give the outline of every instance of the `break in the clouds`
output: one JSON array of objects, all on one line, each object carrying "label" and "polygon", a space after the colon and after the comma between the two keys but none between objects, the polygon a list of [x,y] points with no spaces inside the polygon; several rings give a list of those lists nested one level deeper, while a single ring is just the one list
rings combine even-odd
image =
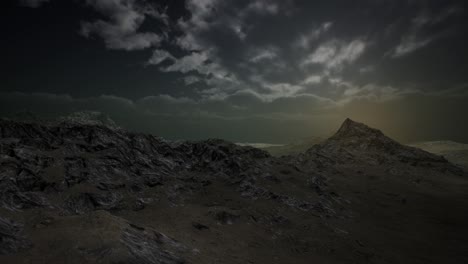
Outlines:
[{"label": "break in the clouds", "polygon": [[[3,86],[5,92],[20,92],[24,95],[14,100],[26,99],[25,94],[68,94],[73,98],[100,98],[103,93],[127,100],[142,113],[173,115],[173,123],[195,113],[224,120],[260,117],[269,120],[320,120],[327,122],[348,106],[364,101],[371,105],[387,106],[410,98],[414,109],[424,108],[418,97],[442,98],[463,97],[466,91],[468,60],[467,15],[464,1],[418,0],[414,1],[364,0],[349,2],[338,1],[272,0],[196,0],[174,1],[124,0],[80,0],[76,1],[42,0],[19,0],[11,13],[20,18],[24,11],[31,15],[18,19],[4,18],[13,29],[6,33],[10,39],[2,43],[10,68],[2,72],[10,74]],[[16,47],[17,43],[33,43],[22,48]],[[166,107],[152,109],[152,104]],[[20,35],[11,32],[26,32]]]}]

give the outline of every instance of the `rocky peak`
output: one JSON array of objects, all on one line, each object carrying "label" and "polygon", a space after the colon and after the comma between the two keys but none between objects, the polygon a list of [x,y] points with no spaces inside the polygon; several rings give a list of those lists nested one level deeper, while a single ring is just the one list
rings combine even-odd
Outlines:
[{"label": "rocky peak", "polygon": [[435,166],[439,166],[441,170],[450,170],[458,173],[459,169],[448,163],[446,159],[441,156],[435,155],[419,149],[403,145],[383,134],[380,130],[369,127],[362,123],[356,122],[347,118],[339,129],[334,135],[324,142],[314,146],[307,151],[308,160],[313,160],[332,164],[337,163],[350,163],[363,162],[369,164],[392,164],[396,162],[415,164],[419,164]]},{"label": "rocky peak", "polygon": [[380,130],[369,127],[365,124],[354,121],[348,118],[343,122],[343,123],[339,129],[332,138],[333,139],[344,139],[356,137],[357,138],[366,138],[370,136],[373,137],[385,137],[385,136]]},{"label": "rocky peak", "polygon": [[330,138],[328,139],[328,143],[332,143],[334,145],[338,145],[342,147],[353,149],[366,150],[382,150],[389,151],[387,150],[403,147],[402,145],[388,137],[383,134],[380,130],[372,128],[362,123],[356,122],[348,118],[347,118],[343,123],[339,130]]}]

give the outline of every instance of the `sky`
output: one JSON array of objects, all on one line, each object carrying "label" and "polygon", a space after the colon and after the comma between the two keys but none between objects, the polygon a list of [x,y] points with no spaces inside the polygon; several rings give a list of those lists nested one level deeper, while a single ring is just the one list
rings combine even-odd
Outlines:
[{"label": "sky", "polygon": [[0,116],[12,116],[19,112],[28,111],[40,116],[53,117],[86,110],[102,112],[129,130],[155,134],[170,139],[202,139],[215,137],[237,142],[285,143],[307,137],[331,135],[347,117],[378,128],[399,141],[451,140],[468,143],[468,21],[466,1],[436,0],[314,0],[163,0],[6,0],[1,10],[2,40],[0,44],[1,59]]}]

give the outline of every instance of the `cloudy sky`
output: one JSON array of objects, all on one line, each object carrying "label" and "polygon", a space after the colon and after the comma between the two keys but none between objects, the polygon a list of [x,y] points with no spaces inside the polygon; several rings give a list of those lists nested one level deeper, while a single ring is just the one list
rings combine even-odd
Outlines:
[{"label": "cloudy sky", "polygon": [[75,111],[90,110],[103,112],[128,129],[152,133],[171,139],[197,139],[215,137],[241,142],[283,143],[311,136],[328,136],[347,117],[369,124],[404,142],[440,139],[449,139],[468,143],[468,21],[466,1],[434,0],[313,0],[167,0],[161,1],[139,0],[7,0],[2,11],[0,114],[6,116],[22,111],[30,111],[38,115],[50,116],[63,115]]}]

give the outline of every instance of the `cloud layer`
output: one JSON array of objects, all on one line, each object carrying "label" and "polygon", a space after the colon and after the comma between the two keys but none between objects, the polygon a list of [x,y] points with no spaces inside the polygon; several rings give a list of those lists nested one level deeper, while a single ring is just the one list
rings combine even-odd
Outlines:
[{"label": "cloud layer", "polygon": [[[32,112],[41,117],[52,118],[78,111],[89,110],[103,112],[127,129],[155,134],[170,139],[203,139],[211,137],[220,137],[237,142],[259,142],[286,143],[296,139],[314,136],[330,136],[347,116],[382,129],[391,136],[405,142],[449,138],[463,142],[467,135],[463,133],[468,129],[463,116],[458,114],[467,110],[466,102],[468,96],[457,97],[422,94],[413,94],[393,100],[378,103],[367,98],[362,98],[346,105],[338,106],[328,101],[308,95],[277,99],[270,102],[264,102],[253,93],[238,93],[222,100],[208,99],[197,101],[187,98],[175,98],[167,95],[151,96],[134,101],[112,95],[84,98],[77,98],[67,95],[36,93],[32,94],[16,93],[2,93],[0,99],[0,113],[11,117],[15,113],[26,111]],[[429,120],[421,118],[421,113],[430,114]],[[420,106],[417,110],[408,112],[416,104]],[[437,104],[441,107],[437,110],[431,106]],[[457,122],[453,122],[453,116],[458,116]]]},{"label": "cloud layer", "polygon": [[[38,67],[30,70],[30,88],[18,78],[4,86],[6,91],[20,93],[4,93],[15,101],[50,103],[71,111],[70,105],[78,109],[111,107],[113,112],[117,111],[116,101],[124,105],[126,115],[135,115],[145,120],[151,118],[173,122],[175,127],[198,120],[207,126],[220,126],[232,121],[245,127],[259,120],[267,127],[281,130],[281,124],[290,122],[304,126],[311,126],[312,122],[322,122],[319,129],[322,133],[341,119],[348,109],[358,109],[358,103],[383,110],[371,112],[377,116],[393,104],[406,107],[406,103],[413,102],[413,111],[420,114],[419,120],[426,116],[417,109],[428,107],[424,103],[433,102],[432,108],[439,108],[435,98],[439,97],[446,102],[451,98],[465,98],[467,78],[465,71],[468,66],[466,15],[463,1],[392,1],[386,0],[376,1],[360,0],[350,5],[337,0],[329,1],[258,0],[248,1],[195,0],[175,1],[121,0],[81,0],[66,4],[56,0],[18,0],[20,5],[39,13],[46,7],[59,14],[65,4],[84,11],[77,14],[72,24],[79,27],[69,29],[81,39],[70,44],[69,54],[82,50],[102,48],[94,53],[81,51],[85,63],[80,60],[78,75],[96,62],[100,66],[79,78],[73,78],[79,84],[55,81],[62,75],[47,69],[58,69],[75,77],[65,69],[77,66],[72,62],[59,66],[46,64],[54,61],[55,43],[66,39],[59,36],[52,40],[42,39],[33,42],[52,46],[39,75],[34,73]],[[15,73],[22,72],[27,65],[20,65]],[[378,117],[366,117],[375,123]],[[87,89],[84,100],[80,91]],[[89,75],[100,81],[98,86]],[[39,83],[36,76],[45,76]],[[67,100],[71,104],[59,104]],[[65,50],[68,45],[60,44]],[[197,128],[210,135],[205,129]],[[57,96],[62,93],[70,96]]]}]

